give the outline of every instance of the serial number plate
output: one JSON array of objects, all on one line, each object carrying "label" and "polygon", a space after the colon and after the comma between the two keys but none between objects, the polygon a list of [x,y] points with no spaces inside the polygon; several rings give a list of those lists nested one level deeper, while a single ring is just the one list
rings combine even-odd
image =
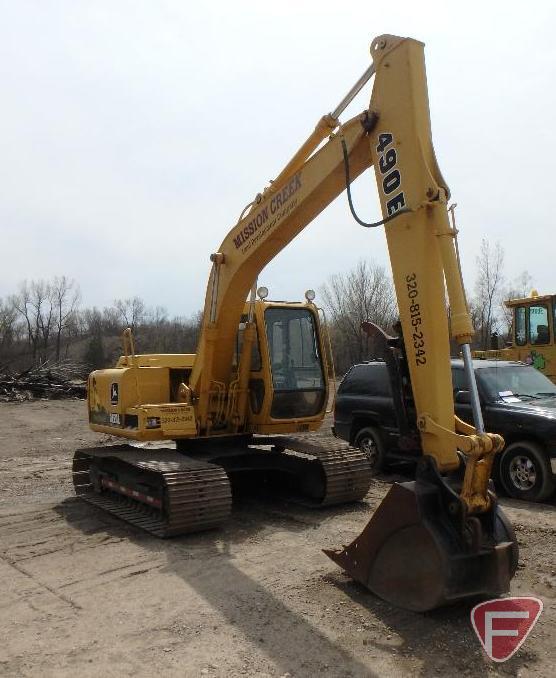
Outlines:
[{"label": "serial number plate", "polygon": [[162,428],[171,429],[177,429],[191,426],[194,422],[192,410],[186,411],[180,408],[166,408],[160,412],[160,422]]}]

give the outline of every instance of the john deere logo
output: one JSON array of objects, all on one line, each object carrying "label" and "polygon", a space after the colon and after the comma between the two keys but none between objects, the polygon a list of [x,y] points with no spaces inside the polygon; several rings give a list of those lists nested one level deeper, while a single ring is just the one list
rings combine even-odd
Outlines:
[{"label": "john deere logo", "polygon": [[112,383],[110,389],[110,401],[112,405],[114,405],[118,404],[118,383]]}]

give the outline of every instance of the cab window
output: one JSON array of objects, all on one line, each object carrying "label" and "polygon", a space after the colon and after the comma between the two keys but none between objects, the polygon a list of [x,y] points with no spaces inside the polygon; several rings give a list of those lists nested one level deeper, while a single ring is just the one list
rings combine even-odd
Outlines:
[{"label": "cab window", "polygon": [[521,306],[516,308],[515,309],[515,341],[518,346],[524,346],[527,340],[526,329],[526,311],[525,307]]},{"label": "cab window", "polygon": [[535,305],[529,307],[529,323],[530,343],[536,345],[541,345],[548,344],[550,340],[548,314],[548,309],[546,305]]},{"label": "cab window", "polygon": [[326,385],[322,360],[319,349],[316,322],[312,312],[306,309],[294,307],[272,307],[265,310],[265,323],[272,375],[273,395],[271,410],[271,417],[279,419],[285,418],[314,416],[322,410],[326,395]]}]

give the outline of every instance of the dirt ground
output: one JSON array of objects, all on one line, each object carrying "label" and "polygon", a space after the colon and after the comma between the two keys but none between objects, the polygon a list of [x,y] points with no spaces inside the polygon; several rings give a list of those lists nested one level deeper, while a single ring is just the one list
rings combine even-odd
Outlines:
[{"label": "dirt ground", "polygon": [[107,439],[86,429],[84,402],[40,402],[0,405],[0,676],[10,676],[263,676],[300,678],[318,676],[480,676],[555,676],[556,504],[537,505],[501,500],[518,533],[521,551],[519,570],[512,584],[512,594],[540,596],[545,611],[523,647],[505,664],[494,664],[485,657],[469,623],[469,604],[421,615],[392,608],[349,579],[320,550],[341,545],[358,535],[389,486],[389,478],[376,479],[364,503],[317,512],[280,501],[243,498],[236,504],[227,529],[165,541],[158,540],[73,497],[70,461],[75,448]]}]

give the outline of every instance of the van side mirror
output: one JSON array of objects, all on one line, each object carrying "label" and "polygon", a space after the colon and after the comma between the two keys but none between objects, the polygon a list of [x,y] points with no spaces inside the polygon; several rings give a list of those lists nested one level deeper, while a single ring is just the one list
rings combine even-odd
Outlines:
[{"label": "van side mirror", "polygon": [[471,403],[471,399],[470,392],[466,390],[459,390],[455,395],[455,403],[460,404],[469,404]]}]

